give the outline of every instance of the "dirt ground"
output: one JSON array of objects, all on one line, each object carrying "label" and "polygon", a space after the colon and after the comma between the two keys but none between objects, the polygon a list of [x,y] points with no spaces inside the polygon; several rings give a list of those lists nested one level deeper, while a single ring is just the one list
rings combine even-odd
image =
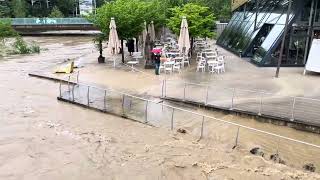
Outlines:
[{"label": "dirt ground", "polygon": [[[0,59],[0,95],[1,99],[0,108],[0,179],[8,180],[21,179],[31,180],[42,179],[84,179],[140,179],[245,179],[320,179],[320,175],[316,173],[310,173],[283,165],[274,163],[261,157],[252,155],[240,148],[232,151],[232,143],[217,143],[206,139],[199,141],[191,133],[183,134],[170,131],[164,128],[157,128],[100,113],[57,101],[58,89],[58,84],[50,81],[29,77],[28,72],[54,65],[64,59],[85,54],[90,57],[95,50],[90,38],[64,37],[45,38],[33,38],[44,46],[47,50],[38,55],[20,56]],[[146,91],[150,87],[146,86],[140,91]],[[149,84],[156,83],[152,79]],[[115,86],[120,88],[121,84]]]}]

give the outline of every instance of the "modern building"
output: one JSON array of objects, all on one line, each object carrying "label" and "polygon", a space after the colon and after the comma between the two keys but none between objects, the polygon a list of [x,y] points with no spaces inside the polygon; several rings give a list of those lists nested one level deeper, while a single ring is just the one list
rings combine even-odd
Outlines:
[{"label": "modern building", "polygon": [[217,40],[217,44],[239,55],[240,56],[248,58],[252,62],[259,66],[276,66],[280,55],[280,48],[284,33],[286,24],[287,11],[290,10],[290,14],[288,24],[288,33],[286,34],[284,50],[281,62],[282,66],[305,66],[313,38],[320,38],[320,0],[292,0],[292,7],[289,8],[289,0],[233,0],[233,15],[228,25]]}]

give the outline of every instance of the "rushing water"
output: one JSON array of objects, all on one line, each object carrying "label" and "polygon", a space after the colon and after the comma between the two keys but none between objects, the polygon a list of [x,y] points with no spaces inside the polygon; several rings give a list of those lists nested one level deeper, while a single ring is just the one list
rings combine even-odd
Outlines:
[{"label": "rushing water", "polygon": [[[57,85],[49,81],[30,78],[27,74],[33,71],[40,71],[44,69],[48,71],[53,71],[53,67],[64,60],[84,56],[85,61],[88,60],[88,67],[83,69],[81,80],[88,82],[106,86],[138,92],[142,92],[153,95],[155,90],[159,90],[159,84],[152,79],[145,78],[143,74],[119,71],[115,70],[101,71],[102,67],[97,68],[90,65],[90,62],[95,61],[97,54],[91,37],[26,37],[28,41],[34,40],[38,42],[42,48],[46,49],[41,54],[30,55],[26,56],[20,55],[0,58],[0,99],[3,101],[0,105],[0,117],[4,119],[12,119],[17,122],[26,123],[23,118],[30,118],[37,119],[45,117],[47,113],[48,119],[62,115],[57,115],[58,109],[63,115],[63,109],[56,103],[52,105],[52,99],[55,99],[58,94],[57,89]],[[315,164],[319,171],[320,167],[319,150],[287,141],[264,135],[247,130],[240,129],[239,141],[240,147],[246,150],[258,146],[262,147],[269,155],[278,152],[285,159],[287,164],[302,167],[303,164],[311,162]],[[195,108],[176,105],[181,107],[229,121],[296,139],[319,145],[320,141],[319,135],[295,130],[291,128],[274,125],[267,123],[261,123],[252,119],[216,112],[207,111]],[[220,123],[206,118],[205,123],[204,136],[209,143],[213,144],[218,142],[233,145],[236,137],[237,128],[233,126]],[[175,116],[176,122],[176,126],[188,129],[195,136],[199,135],[202,117],[199,117],[181,112],[176,112]],[[0,135],[6,136],[18,129],[14,128],[6,132]],[[74,111],[72,118],[76,118],[83,115]],[[1,126],[10,124],[10,121],[6,122],[2,122]],[[151,109],[150,111],[160,111],[159,107],[154,108],[158,110]],[[91,114],[91,110],[86,110],[86,114]],[[28,123],[27,126],[33,126]]]}]

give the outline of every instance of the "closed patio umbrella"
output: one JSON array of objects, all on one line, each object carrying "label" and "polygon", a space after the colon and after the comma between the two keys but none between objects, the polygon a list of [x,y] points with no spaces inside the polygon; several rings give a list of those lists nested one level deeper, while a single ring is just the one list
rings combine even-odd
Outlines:
[{"label": "closed patio umbrella", "polygon": [[184,18],[183,16],[181,26],[179,39],[178,40],[179,50],[183,55],[185,58],[185,55],[188,55],[189,50],[191,46],[190,45],[189,33],[187,20],[185,16]]},{"label": "closed patio umbrella", "polygon": [[[118,36],[118,34],[116,28],[116,24],[114,18],[111,18],[110,24],[109,27],[110,28],[108,45],[109,53],[110,51],[111,55],[115,55],[115,54],[119,53],[120,47],[120,42]],[[115,65],[115,58],[114,60],[114,67]]]}]

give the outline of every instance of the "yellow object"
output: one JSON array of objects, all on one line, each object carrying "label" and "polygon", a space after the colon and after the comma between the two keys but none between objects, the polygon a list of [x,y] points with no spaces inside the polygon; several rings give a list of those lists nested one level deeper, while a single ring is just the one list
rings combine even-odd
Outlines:
[{"label": "yellow object", "polygon": [[249,1],[247,0],[232,0],[232,11],[233,11],[241,6],[247,2]]},{"label": "yellow object", "polygon": [[64,73],[69,74],[73,72],[74,67],[74,63],[72,60],[72,62],[66,65],[58,67],[55,71],[55,73]]}]

